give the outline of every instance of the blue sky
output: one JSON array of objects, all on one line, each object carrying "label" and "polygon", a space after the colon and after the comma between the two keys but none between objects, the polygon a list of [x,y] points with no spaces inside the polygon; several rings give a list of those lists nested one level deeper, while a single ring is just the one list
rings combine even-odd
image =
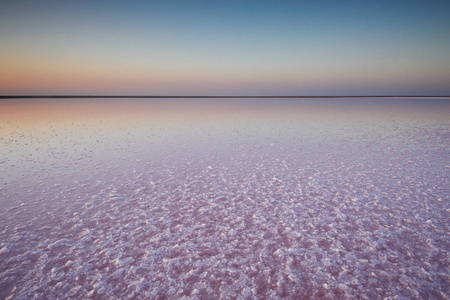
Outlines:
[{"label": "blue sky", "polygon": [[158,2],[144,1],[13,1],[4,1],[0,8],[0,94],[71,94],[76,93],[105,94],[153,94],[194,95],[198,94],[259,95],[346,95],[419,94],[435,95],[450,94],[450,1],[162,1]]}]

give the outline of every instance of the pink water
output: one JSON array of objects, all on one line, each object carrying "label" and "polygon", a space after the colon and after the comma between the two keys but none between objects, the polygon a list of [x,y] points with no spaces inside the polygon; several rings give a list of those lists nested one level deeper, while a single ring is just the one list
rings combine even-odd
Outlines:
[{"label": "pink water", "polygon": [[449,251],[450,104],[449,100],[377,99],[201,100],[126,100],[77,100],[1,101],[0,107],[0,298],[19,299],[63,299],[71,297],[80,299],[175,298],[199,299],[358,298],[374,299],[391,297],[444,299],[450,297],[448,281]]}]

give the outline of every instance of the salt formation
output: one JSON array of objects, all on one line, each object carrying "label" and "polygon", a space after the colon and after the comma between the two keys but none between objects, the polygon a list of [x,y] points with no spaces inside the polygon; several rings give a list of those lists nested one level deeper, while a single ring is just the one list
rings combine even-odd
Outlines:
[{"label": "salt formation", "polygon": [[[266,128],[263,122],[244,125],[212,126],[209,133],[190,133],[188,142],[173,145],[160,139],[157,146],[137,133],[114,139],[117,129],[103,128],[103,132],[74,129],[78,135],[66,135],[74,140],[54,146],[36,167],[37,182],[22,187],[19,182],[3,186],[0,220],[0,298],[11,299],[111,299],[163,299],[281,299],[342,299],[419,298],[444,299],[450,296],[448,281],[449,267],[449,157],[445,149],[450,141],[405,120],[403,127],[394,129],[382,121],[349,126],[329,123],[311,128],[281,121]],[[114,153],[95,139],[83,139],[87,135],[110,137],[116,146]],[[2,172],[12,174],[17,165],[26,164],[19,158],[1,164]],[[266,139],[254,135],[263,131]],[[165,150],[157,153],[156,146]]]}]

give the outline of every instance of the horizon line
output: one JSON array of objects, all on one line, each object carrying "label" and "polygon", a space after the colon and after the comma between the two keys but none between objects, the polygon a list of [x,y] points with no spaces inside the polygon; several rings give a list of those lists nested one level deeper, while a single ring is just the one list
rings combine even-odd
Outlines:
[{"label": "horizon line", "polygon": [[318,96],[310,95],[269,95],[271,96],[263,95],[258,96],[252,95],[243,96],[221,95],[184,95],[180,96],[174,95],[0,95],[0,99],[21,99],[44,98],[56,99],[61,98],[114,98],[118,99],[123,98],[139,98],[158,99],[156,98],[169,99],[184,98],[188,99],[199,98],[221,98],[225,99],[242,98],[248,98],[246,99],[255,98],[304,98],[309,99],[320,98],[450,98],[450,96],[445,96],[441,95],[437,96],[425,95],[350,95],[346,96],[336,95],[322,95]]}]

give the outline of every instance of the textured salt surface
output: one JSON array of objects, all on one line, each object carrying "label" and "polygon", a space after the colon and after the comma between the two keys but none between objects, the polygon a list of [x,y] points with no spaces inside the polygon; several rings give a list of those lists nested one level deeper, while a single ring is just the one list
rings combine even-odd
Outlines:
[{"label": "textured salt surface", "polygon": [[[140,298],[233,299],[322,298],[403,299],[418,298],[445,299],[449,298],[449,173],[450,167],[448,105],[442,110],[386,115],[384,110],[359,109],[350,113],[338,113],[331,118],[328,110],[321,106],[306,112],[298,111],[286,118],[285,111],[267,111],[262,116],[249,118],[246,112],[237,116],[231,113],[210,111],[210,119],[197,122],[201,115],[182,120],[173,116],[157,124],[148,118],[116,117],[109,119],[72,119],[63,115],[62,120],[45,124],[13,119],[2,124],[2,135],[0,237],[0,299],[59,299],[74,298],[115,299]],[[158,114],[169,114],[170,108],[162,107]]]}]

